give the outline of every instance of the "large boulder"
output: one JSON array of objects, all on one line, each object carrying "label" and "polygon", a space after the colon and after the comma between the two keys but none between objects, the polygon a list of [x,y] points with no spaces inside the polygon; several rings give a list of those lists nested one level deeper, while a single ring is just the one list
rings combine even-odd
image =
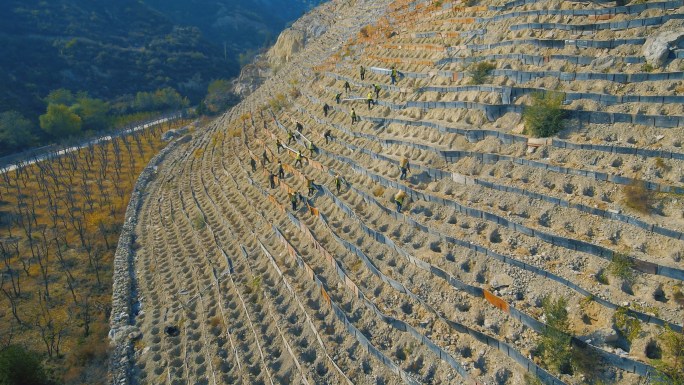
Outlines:
[{"label": "large boulder", "polygon": [[268,55],[269,61],[272,65],[276,65],[288,62],[292,56],[304,48],[305,38],[305,33],[302,31],[290,28],[282,32],[278,38],[276,44],[269,50]]},{"label": "large boulder", "polygon": [[648,63],[657,68],[661,67],[666,61],[670,52],[670,48],[678,45],[684,38],[684,29],[680,28],[672,31],[667,31],[648,37],[642,48],[642,52]]}]

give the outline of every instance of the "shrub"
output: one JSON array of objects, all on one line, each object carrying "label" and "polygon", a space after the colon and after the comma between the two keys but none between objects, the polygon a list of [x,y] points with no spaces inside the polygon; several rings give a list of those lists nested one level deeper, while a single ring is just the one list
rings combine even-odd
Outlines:
[{"label": "shrub", "polygon": [[673,290],[673,297],[676,302],[681,305],[684,305],[684,294],[681,289],[680,286],[675,286]]},{"label": "shrub", "polygon": [[289,93],[290,97],[294,99],[299,98],[297,97],[301,96],[301,93],[299,89],[295,87],[291,87]]},{"label": "shrub", "polygon": [[524,374],[524,384],[527,385],[543,385],[542,381],[537,377],[533,374],[532,374],[528,372]]},{"label": "shrub", "polygon": [[274,112],[279,112],[279,111],[287,106],[287,100],[285,95],[281,93],[277,93],[274,98],[269,101],[270,108],[274,110]]},{"label": "shrub", "polygon": [[496,68],[495,64],[488,62],[479,62],[479,63],[472,65],[468,72],[471,77],[470,84],[481,84],[485,82],[490,74],[492,70]]},{"label": "shrub", "polygon": [[200,214],[198,214],[194,217],[193,222],[193,227],[197,230],[201,230],[205,228],[206,224],[204,219],[202,215]]},{"label": "shrub", "polygon": [[669,384],[674,385],[684,385],[684,334],[675,332],[667,327],[663,334],[659,335],[659,339],[664,348],[664,355],[661,361],[657,361],[654,366],[657,368],[658,372],[654,378],[654,383],[661,385]]},{"label": "shrub", "polygon": [[659,157],[655,159],[655,166],[664,171],[670,171],[672,167],[670,165],[666,164],[662,158]]},{"label": "shrub", "polygon": [[41,385],[50,383],[40,361],[36,355],[18,346],[9,346],[0,351],[0,384],[7,385]]},{"label": "shrub", "polygon": [[544,93],[532,93],[532,104],[524,107],[523,116],[525,129],[525,133],[534,137],[548,137],[554,135],[559,132],[564,128],[564,112],[561,106],[565,96],[563,93],[555,92],[548,92]]},{"label": "shrub", "polygon": [[632,284],[636,277],[634,271],[634,263],[632,259],[626,255],[619,253],[615,253],[612,258],[610,263],[608,267],[608,272],[612,275],[623,280],[628,283]]},{"label": "shrub", "polygon": [[609,283],[608,276],[606,275],[606,271],[603,269],[602,269],[596,274],[596,278],[598,282],[604,285],[608,285]]},{"label": "shrub", "polygon": [[649,73],[653,71],[654,69],[654,67],[649,63],[645,63],[642,67],[642,71],[645,72]]},{"label": "shrub", "polygon": [[538,349],[544,363],[555,370],[564,373],[570,373],[572,369],[572,354],[571,337],[566,333],[569,329],[568,313],[566,309],[567,305],[567,301],[564,297],[560,297],[554,300],[549,296],[545,296],[542,301],[542,305],[546,319],[547,326],[542,333],[541,340]]},{"label": "shrub", "polygon": [[646,187],[646,183],[643,181],[634,180],[633,182],[623,187],[624,203],[626,206],[634,210],[643,214],[648,214],[650,211],[653,204],[653,200],[651,192]]},{"label": "shrub", "polygon": [[229,137],[233,138],[240,137],[242,134],[242,129],[240,128],[235,128],[228,131],[228,133]]},{"label": "shrub", "polygon": [[364,38],[369,38],[371,35],[373,31],[372,27],[370,25],[366,25],[360,29],[360,35]]},{"label": "shrub", "polygon": [[641,330],[641,324],[639,320],[628,315],[627,309],[623,307],[619,307],[615,312],[613,318],[614,325],[618,332],[624,337],[631,343],[639,334]]}]

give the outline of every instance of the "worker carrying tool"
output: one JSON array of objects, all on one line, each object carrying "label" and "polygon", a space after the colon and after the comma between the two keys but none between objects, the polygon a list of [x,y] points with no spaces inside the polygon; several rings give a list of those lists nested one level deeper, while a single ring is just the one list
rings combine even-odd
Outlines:
[{"label": "worker carrying tool", "polygon": [[295,211],[297,210],[298,193],[296,192],[291,192],[288,194],[291,204],[292,210]]},{"label": "worker carrying tool", "polygon": [[342,180],[341,175],[340,177],[339,173],[336,173],[335,176],[334,183],[335,181],[336,190],[339,195],[340,191]]},{"label": "worker carrying tool", "polygon": [[313,179],[308,179],[310,178],[306,177],[308,192],[308,196],[309,196],[313,195],[316,191],[316,188]]},{"label": "worker carrying tool", "polygon": [[400,168],[401,172],[400,179],[401,180],[405,179],[407,176],[407,172],[410,172],[410,165],[408,160],[406,157],[402,157],[402,158],[400,162]]},{"label": "worker carrying tool", "polygon": [[406,193],[403,191],[399,191],[394,197],[394,201],[396,204],[397,208],[397,212],[401,212],[402,208],[405,203],[406,197]]},{"label": "worker carrying tool", "polygon": [[278,175],[279,179],[284,179],[285,175],[283,166],[281,161],[279,159],[278,164]]}]

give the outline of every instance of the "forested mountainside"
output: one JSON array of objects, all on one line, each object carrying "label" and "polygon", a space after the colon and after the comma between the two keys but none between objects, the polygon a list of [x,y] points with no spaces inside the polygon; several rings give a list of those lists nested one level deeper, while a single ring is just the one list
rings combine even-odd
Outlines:
[{"label": "forested mountainside", "polygon": [[145,0],[149,5],[168,16],[177,24],[186,24],[197,26],[208,40],[221,46],[225,43],[228,56],[239,58],[243,65],[259,49],[274,42],[281,30],[298,18],[305,12],[323,2],[322,0],[207,0],[177,1],[155,0]]},{"label": "forested mountainside", "polygon": [[8,0],[0,3],[0,40],[4,53],[0,58],[0,111],[16,110],[29,117],[44,113],[45,106],[42,99],[52,90],[61,88],[88,92],[91,96],[109,100],[125,95],[171,87],[194,102],[204,95],[207,85],[213,79],[236,76],[239,70],[238,55],[247,50],[254,50],[271,40],[285,25],[318,1],[214,1],[148,1],[123,0],[114,2],[99,0],[78,0],[30,1]]}]

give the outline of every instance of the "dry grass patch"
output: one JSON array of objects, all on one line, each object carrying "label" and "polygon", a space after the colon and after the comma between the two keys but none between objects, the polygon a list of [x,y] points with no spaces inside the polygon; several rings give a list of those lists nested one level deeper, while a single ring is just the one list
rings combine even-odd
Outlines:
[{"label": "dry grass patch", "polygon": [[643,214],[649,214],[653,204],[653,197],[652,192],[648,190],[644,181],[635,180],[628,185],[625,185],[622,190],[623,194],[623,203],[629,208]]}]

